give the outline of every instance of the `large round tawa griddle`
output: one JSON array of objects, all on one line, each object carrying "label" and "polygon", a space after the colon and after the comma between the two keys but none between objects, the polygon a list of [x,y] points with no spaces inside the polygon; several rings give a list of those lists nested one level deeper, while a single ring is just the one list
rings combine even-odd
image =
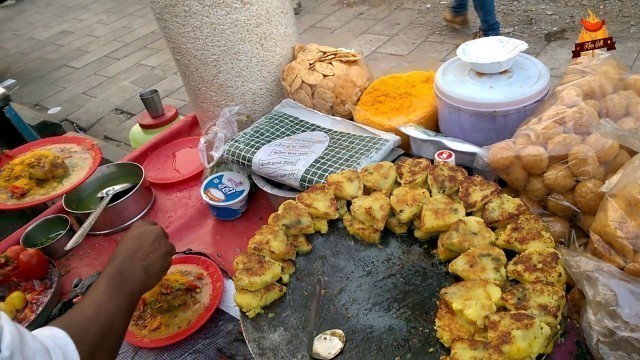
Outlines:
[{"label": "large round tawa griddle", "polygon": [[296,271],[287,287],[287,295],[265,309],[265,313],[249,320],[243,313],[241,320],[245,337],[251,351],[257,360],[307,359],[305,333],[308,323],[315,276],[323,276],[325,289],[320,306],[318,333],[332,328],[344,330],[346,337],[346,344],[343,351],[336,359],[438,359],[449,352],[437,339],[434,328],[438,294],[440,289],[453,283],[454,278],[447,270],[446,266],[438,261],[433,252],[436,246],[436,240],[418,241],[412,235],[398,236],[385,231],[380,245],[376,246],[359,241],[349,235],[338,220],[331,224],[327,234],[310,236],[313,246],[312,252],[296,259]]}]

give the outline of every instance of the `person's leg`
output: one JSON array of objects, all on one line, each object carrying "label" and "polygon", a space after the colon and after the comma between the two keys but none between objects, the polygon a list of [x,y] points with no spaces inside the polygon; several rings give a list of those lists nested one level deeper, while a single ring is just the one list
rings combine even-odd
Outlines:
[{"label": "person's leg", "polygon": [[451,12],[455,15],[457,16],[466,14],[468,10],[468,0],[453,0],[451,7]]},{"label": "person's leg", "polygon": [[473,0],[474,8],[481,22],[480,29],[482,33],[485,37],[490,36],[496,36],[500,34],[500,24],[496,18],[495,7],[494,0]]},{"label": "person's leg", "polygon": [[468,6],[468,0],[453,0],[453,3],[448,11],[444,13],[443,17],[446,22],[456,27],[461,27],[465,26],[469,23],[467,14]]}]

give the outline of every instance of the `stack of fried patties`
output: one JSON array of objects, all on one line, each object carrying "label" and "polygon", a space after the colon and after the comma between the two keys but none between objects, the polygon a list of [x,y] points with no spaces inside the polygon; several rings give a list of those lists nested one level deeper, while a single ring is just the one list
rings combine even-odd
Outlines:
[{"label": "stack of fried patties", "polygon": [[237,306],[251,318],[264,311],[264,307],[269,305],[286,293],[286,285],[295,270],[294,260],[298,254],[308,254],[313,248],[306,236],[317,232],[324,233],[328,232],[328,220],[336,219],[340,216],[338,204],[332,189],[323,184],[318,184],[311,187],[297,197],[295,201],[289,200],[282,203],[278,210],[269,217],[268,224],[263,226],[248,243],[248,253],[238,255],[234,261],[234,268],[235,272],[234,281],[236,289],[235,299]]}]

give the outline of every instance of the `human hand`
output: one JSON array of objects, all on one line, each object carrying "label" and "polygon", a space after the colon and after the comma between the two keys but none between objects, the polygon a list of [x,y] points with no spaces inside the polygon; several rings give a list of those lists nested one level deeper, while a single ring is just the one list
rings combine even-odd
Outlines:
[{"label": "human hand", "polygon": [[123,284],[127,283],[133,286],[133,290],[139,291],[141,295],[157,284],[167,272],[171,265],[172,257],[175,253],[175,246],[169,242],[168,236],[164,229],[155,223],[140,220],[135,222],[123,237],[112,256],[108,268],[121,277]]}]

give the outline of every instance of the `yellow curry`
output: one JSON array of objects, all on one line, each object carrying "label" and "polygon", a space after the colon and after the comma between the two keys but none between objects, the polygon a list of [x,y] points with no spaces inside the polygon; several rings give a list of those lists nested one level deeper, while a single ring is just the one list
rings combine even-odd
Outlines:
[{"label": "yellow curry", "polygon": [[59,155],[47,150],[35,150],[13,160],[3,168],[0,174],[0,186],[8,189],[12,196],[17,198],[22,197],[39,186],[43,186],[52,181],[56,181],[65,177],[68,173],[69,169],[63,158]]},{"label": "yellow curry", "polygon": [[68,188],[76,183],[90,170],[92,163],[92,156],[86,149],[74,144],[55,144],[42,147],[17,156],[0,169],[0,201],[7,204],[16,204],[33,201]]},{"label": "yellow curry", "polygon": [[179,264],[172,266],[167,275],[154,288],[143,295],[139,302],[130,324],[129,329],[139,336],[150,339],[168,336],[188,327],[208,306],[208,300],[212,290],[211,278],[201,268],[188,264]]}]

